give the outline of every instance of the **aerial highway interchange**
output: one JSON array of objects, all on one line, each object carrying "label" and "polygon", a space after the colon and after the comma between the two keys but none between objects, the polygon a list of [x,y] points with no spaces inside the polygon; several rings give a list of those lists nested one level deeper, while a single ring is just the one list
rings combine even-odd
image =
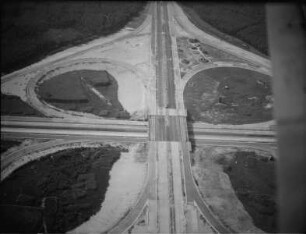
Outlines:
[{"label": "aerial highway interchange", "polygon": [[[1,159],[1,172],[6,172],[11,165],[25,154],[59,145],[82,141],[119,142],[140,142],[148,144],[148,169],[146,183],[136,203],[122,219],[117,222],[108,232],[113,233],[127,232],[135,223],[144,209],[148,209],[148,232],[155,233],[185,233],[197,231],[197,227],[186,229],[186,222],[192,223],[192,218],[186,218],[187,210],[192,210],[204,218],[213,232],[222,233],[230,233],[234,230],[225,224],[212,210],[202,197],[192,174],[190,153],[193,147],[202,145],[247,146],[271,150],[275,148],[275,132],[272,125],[261,127],[251,125],[247,126],[227,126],[221,127],[196,123],[187,123],[187,114],[182,95],[182,90],[187,82],[180,76],[177,49],[173,43],[175,39],[175,22],[183,24],[186,31],[191,24],[175,3],[169,2],[152,2],[148,16],[143,25],[131,35],[125,35],[124,37],[135,36],[149,25],[151,29],[150,36],[151,47],[152,67],[155,80],[151,89],[152,100],[148,112],[148,121],[112,120],[97,118],[76,117],[72,118],[44,117],[1,116],[1,139],[30,138],[51,140],[45,143],[29,146],[22,151],[12,152]],[[218,39],[197,30],[195,34],[199,37],[207,36],[207,42],[224,50],[248,59],[256,68],[268,74],[270,70],[269,61],[249,52],[223,42],[219,44]],[[3,83],[11,78],[11,74],[2,78]],[[66,57],[55,61],[54,64],[60,64]],[[28,94],[32,94],[29,88]]]}]

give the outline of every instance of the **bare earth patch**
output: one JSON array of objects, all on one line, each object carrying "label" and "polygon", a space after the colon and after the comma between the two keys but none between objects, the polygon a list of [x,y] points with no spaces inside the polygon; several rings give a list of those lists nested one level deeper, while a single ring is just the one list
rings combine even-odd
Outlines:
[{"label": "bare earth patch", "polygon": [[[33,161],[19,168],[1,183],[1,206],[6,213],[2,219],[6,225],[0,227],[2,232],[42,232],[60,233],[65,232],[81,224],[98,211],[100,205],[104,199],[104,195],[109,183],[109,172],[115,162],[119,157],[124,148],[109,146],[110,145],[97,148],[82,148],[61,150],[39,160]],[[26,214],[31,213],[32,220]]]},{"label": "bare earth patch", "polygon": [[244,62],[244,60],[218,49],[206,44],[200,42],[199,40],[186,37],[178,37],[177,40],[178,52],[180,63],[181,78],[187,72],[191,70],[196,66],[199,65],[213,62],[218,61]]},{"label": "bare earth patch", "polygon": [[7,73],[22,68],[40,60],[49,55],[73,46],[89,42],[94,39],[112,34],[124,29],[129,21],[135,21],[132,26],[137,27],[144,19],[143,15],[138,15],[145,9],[146,2],[118,2],[114,3],[110,1],[98,2],[44,2],[46,3],[25,1],[17,2],[4,1],[1,10],[1,21],[3,24],[1,30],[2,34],[1,47],[1,71]]}]

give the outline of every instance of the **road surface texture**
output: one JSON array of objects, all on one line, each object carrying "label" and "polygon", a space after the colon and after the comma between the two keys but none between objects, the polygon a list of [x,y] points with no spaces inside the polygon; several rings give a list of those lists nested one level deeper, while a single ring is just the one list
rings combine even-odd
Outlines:
[{"label": "road surface texture", "polygon": [[[144,23],[132,33],[121,32],[114,36],[115,41],[135,36],[146,27],[150,27],[151,43],[151,61],[153,77],[150,89],[151,95],[148,99],[148,122],[74,117],[69,118],[69,113],[64,115],[65,119],[55,118],[15,117],[8,116],[2,117],[1,126],[1,138],[29,138],[48,139],[49,141],[5,154],[1,157],[1,174],[3,179],[23,161],[23,155],[37,152],[53,146],[65,146],[79,142],[99,142],[103,141],[140,142],[148,141],[148,171],[145,185],[137,201],[132,207],[108,232],[113,233],[122,233],[133,232],[141,215],[146,211],[145,228],[141,232],[154,233],[180,233],[199,232],[204,229],[199,228],[200,217],[205,220],[210,232],[225,233],[235,232],[215,215],[203,199],[193,177],[191,166],[190,152],[194,146],[208,145],[241,146],[258,147],[269,151],[275,148],[274,132],[271,125],[245,126],[215,126],[207,124],[191,123],[187,124],[186,115],[183,98],[184,87],[191,76],[187,74],[183,80],[180,75],[176,40],[178,24],[187,32],[198,38],[202,37],[207,44],[236,55],[250,62],[239,66],[252,68],[270,74],[270,62],[264,58],[228,44],[201,31],[191,24],[180,8],[175,3],[167,2],[152,2],[150,8],[148,16]],[[49,63],[57,65],[67,63],[65,59],[99,48],[102,43],[110,43],[111,40],[106,39],[91,46],[83,46],[74,53],[59,54],[56,58],[47,59],[32,66],[10,74],[0,80],[3,84],[7,81],[24,72],[37,70]],[[34,78],[29,83],[27,93],[31,94],[35,85]],[[225,65],[217,62],[209,66],[216,67]],[[238,66],[232,62],[229,66]]]}]

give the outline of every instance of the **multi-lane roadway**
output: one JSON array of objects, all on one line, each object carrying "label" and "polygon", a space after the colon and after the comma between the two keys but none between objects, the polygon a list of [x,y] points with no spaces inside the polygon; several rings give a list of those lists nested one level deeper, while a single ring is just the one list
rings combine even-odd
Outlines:
[{"label": "multi-lane roadway", "polygon": [[[143,141],[160,139],[162,141],[166,141],[170,139],[179,140],[182,136],[181,132],[186,131],[178,127],[183,125],[185,119],[181,115],[179,118],[180,124],[176,121],[176,117],[170,116],[165,117],[156,115],[150,117],[149,122],[118,120],[91,120],[82,121],[82,119],[72,121],[68,119],[35,117],[5,116],[1,116],[1,136],[6,139],[9,135],[13,138],[22,138],[31,137],[26,134],[32,134],[32,138],[43,138],[47,139],[60,138],[64,136],[71,137],[75,135],[83,138],[85,133],[89,137],[102,136],[119,136],[123,139],[134,141],[140,140]],[[199,144],[210,141],[229,142],[235,142],[235,144],[243,144],[249,142],[264,143],[268,144],[275,143],[275,131],[271,130],[238,129],[224,128],[202,127],[197,124],[188,124],[188,138]],[[154,126],[156,130],[149,130],[148,125]],[[164,126],[168,131],[157,131]],[[129,134],[129,138],[127,138],[125,134]],[[54,136],[55,132],[58,137]]]}]

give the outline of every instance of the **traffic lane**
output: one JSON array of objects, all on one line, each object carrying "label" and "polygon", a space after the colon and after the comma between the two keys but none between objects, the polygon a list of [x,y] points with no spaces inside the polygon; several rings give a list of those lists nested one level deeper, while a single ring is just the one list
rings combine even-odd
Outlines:
[{"label": "traffic lane", "polygon": [[[157,27],[157,46],[158,46],[156,58],[158,62],[157,73],[157,79],[158,95],[157,100],[159,107],[174,108],[176,107],[175,98],[175,93],[174,76],[172,60],[171,39],[169,36],[169,27],[168,16],[167,18],[168,13],[165,5],[159,3],[158,11],[157,14],[158,18]],[[160,15],[161,14],[164,19],[162,23]]]},{"label": "traffic lane", "polygon": [[124,132],[102,131],[87,131],[71,130],[67,130],[47,129],[49,130],[41,129],[36,129],[20,128],[22,129],[14,128],[1,128],[1,136],[5,134],[13,134],[17,136],[19,135],[17,134],[24,134],[25,136],[33,134],[45,134],[46,137],[53,135],[71,136],[76,135],[81,137],[84,139],[88,138],[89,136],[100,137],[108,136],[110,137],[114,136],[121,137],[135,137],[148,139],[148,137],[147,133],[137,132]]},{"label": "traffic lane", "polygon": [[164,66],[163,67],[164,59],[163,48],[162,37],[163,31],[162,29],[161,10],[161,5],[162,4],[158,3],[157,10],[157,26],[156,24],[157,32],[157,49],[156,60],[158,61],[156,69],[156,73],[157,91],[157,103],[159,107],[164,107],[165,105],[164,99],[165,100],[164,96],[165,90],[164,92],[163,78],[164,72],[163,74]]}]

